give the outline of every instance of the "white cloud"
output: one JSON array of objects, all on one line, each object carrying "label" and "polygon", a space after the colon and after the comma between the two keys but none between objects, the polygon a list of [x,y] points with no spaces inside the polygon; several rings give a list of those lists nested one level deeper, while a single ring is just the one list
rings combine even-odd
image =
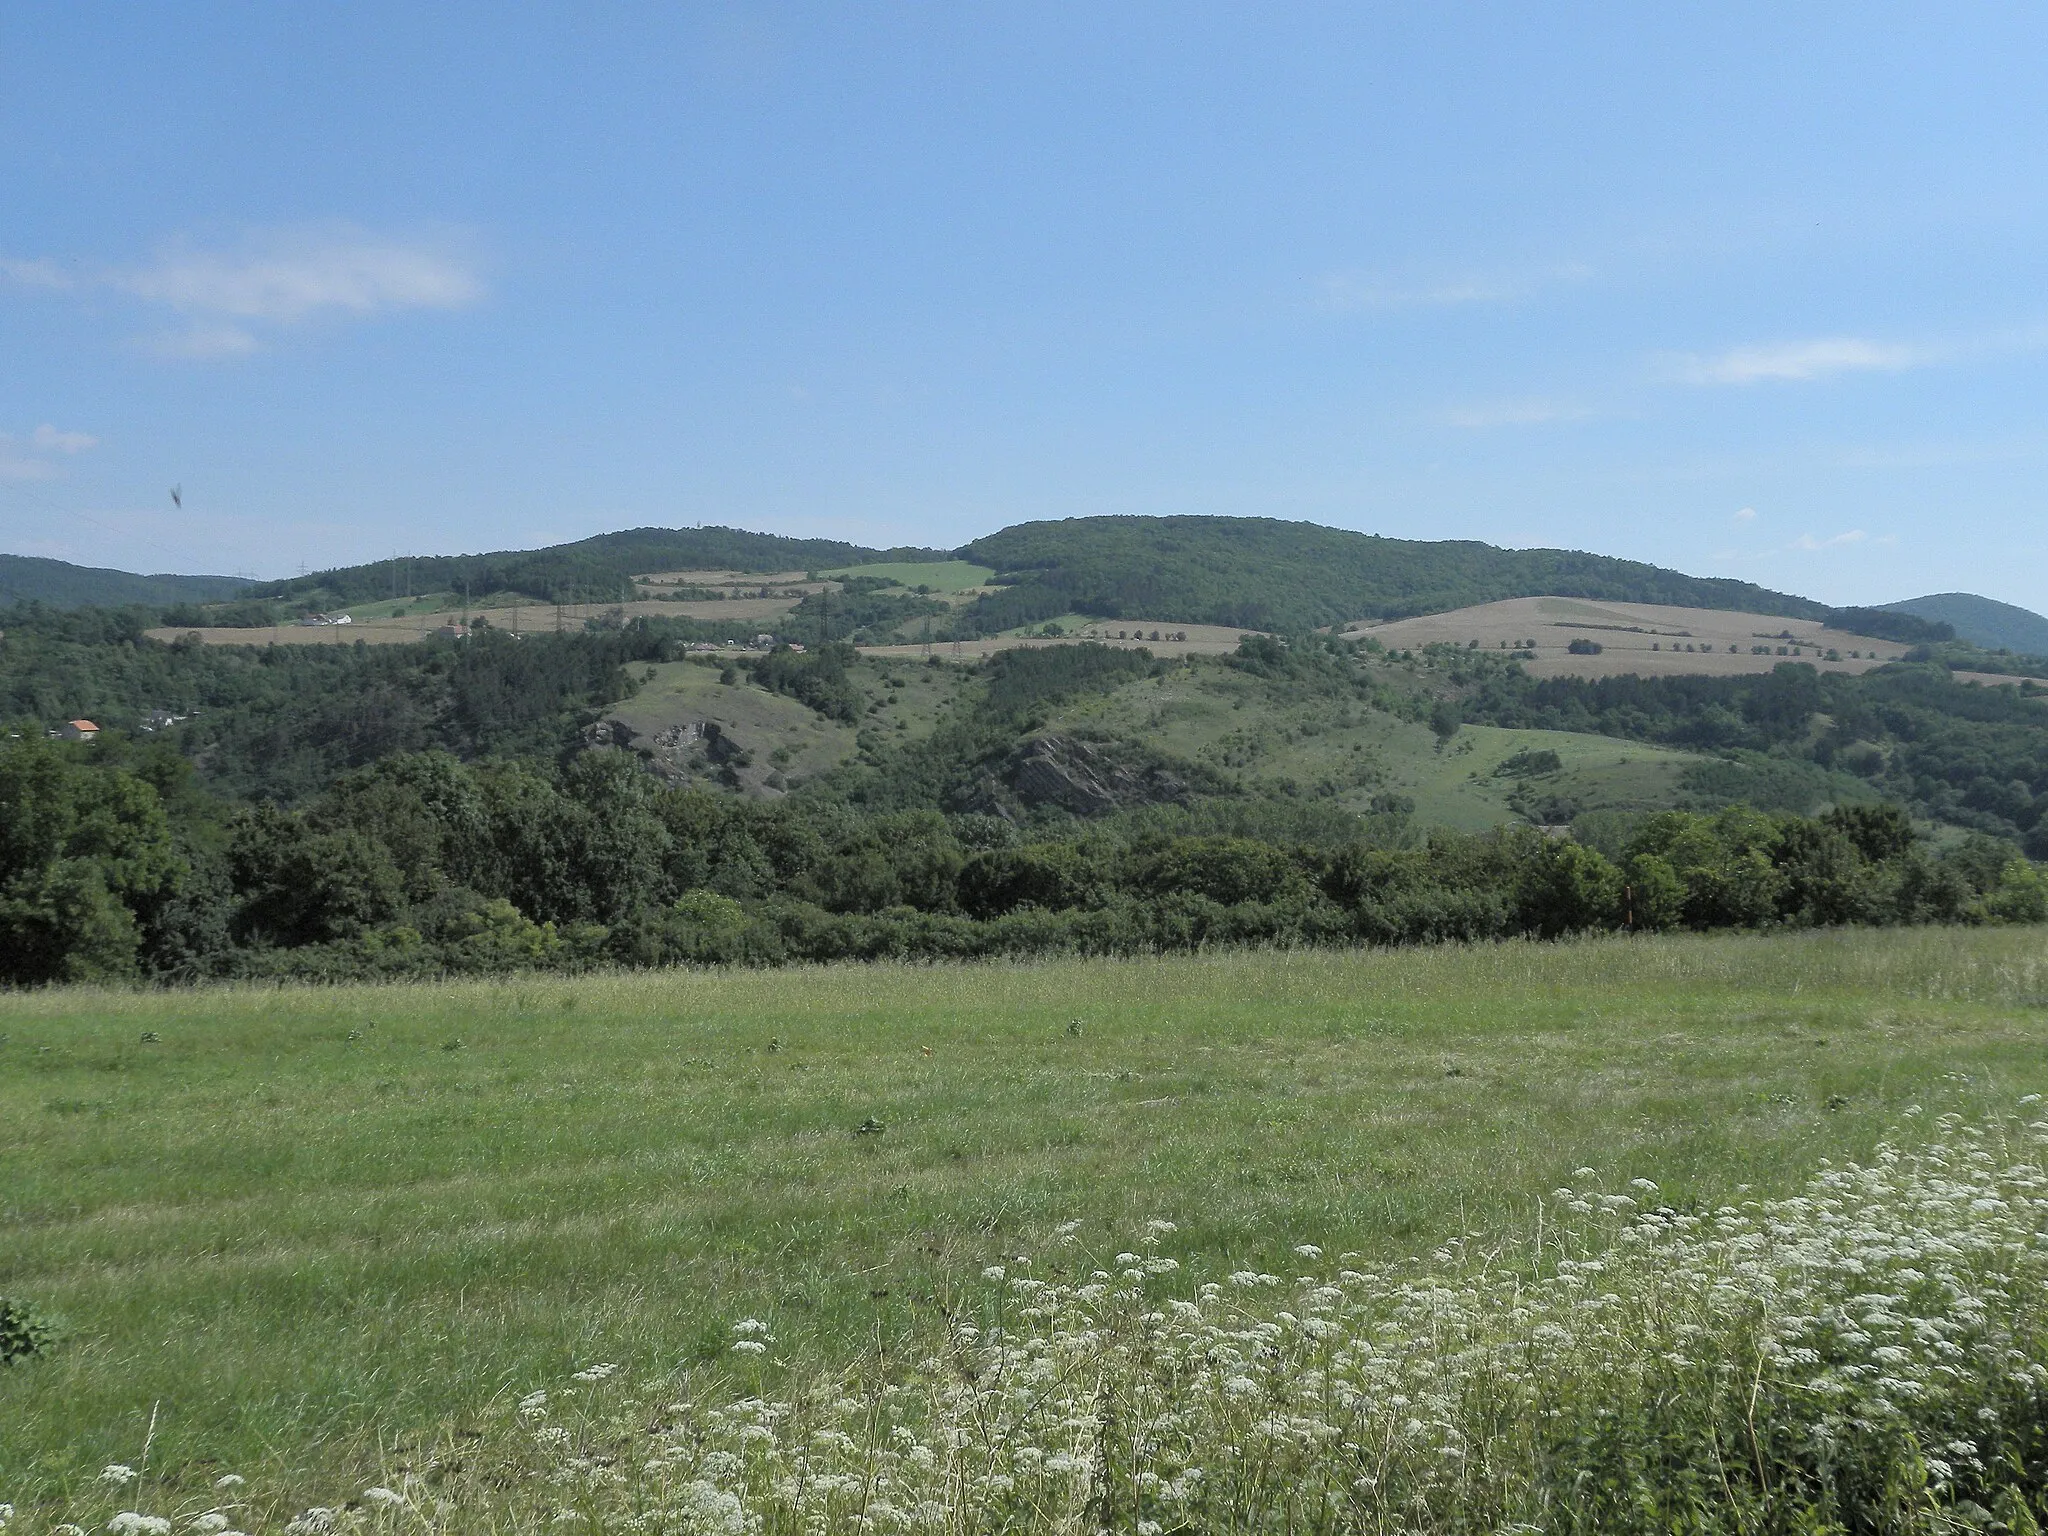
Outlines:
[{"label": "white cloud", "polygon": [[0,432],[0,481],[27,482],[50,480],[60,476],[61,467],[46,456],[52,454],[76,454],[96,446],[98,440],[89,434],[73,431],[62,431],[45,422],[29,434],[25,445],[11,434]]},{"label": "white cloud", "polygon": [[89,434],[78,431],[61,431],[52,425],[45,423],[36,427],[30,437],[31,446],[37,451],[76,454],[97,446],[98,439]]},{"label": "white cloud", "polygon": [[1732,516],[1734,521],[1741,523],[1753,522],[1759,515],[1754,507],[1744,507],[1737,510]]},{"label": "white cloud", "polygon": [[1676,374],[1685,382],[1707,385],[1747,385],[1761,382],[1808,381],[1846,372],[1875,371],[1900,371],[1932,360],[1928,353],[1907,346],[1850,337],[1839,337],[1738,347],[1712,357],[1690,356],[1677,360]]},{"label": "white cloud", "polygon": [[73,272],[47,259],[0,259],[0,277],[20,286],[59,292],[94,290],[117,292],[188,317],[189,325],[139,338],[143,349],[165,358],[217,359],[248,355],[264,346],[264,328],[288,326],[328,317],[364,318],[406,310],[459,308],[480,300],[485,289],[473,266],[444,240],[380,236],[340,224],[272,231],[252,238],[237,249],[209,251],[174,245],[140,265],[99,267]]},{"label": "white cloud", "polygon": [[1491,403],[1455,409],[1445,413],[1443,418],[1449,425],[1470,429],[1482,429],[1500,426],[1534,425],[1585,420],[1595,413],[1589,408],[1568,402],[1532,398]]},{"label": "white cloud", "polygon": [[201,325],[178,331],[168,331],[141,338],[138,345],[154,356],[167,359],[216,360],[248,355],[261,349],[261,344],[257,337],[241,327],[230,325]]},{"label": "white cloud", "polygon": [[1813,552],[1849,546],[1862,542],[1867,536],[1864,530],[1856,529],[1820,540],[1811,534],[1804,534],[1787,546],[1791,550]]},{"label": "white cloud", "polygon": [[162,255],[153,264],[116,275],[112,284],[138,296],[185,312],[289,323],[329,310],[362,316],[401,309],[462,307],[481,297],[481,285],[472,269],[444,251],[425,244],[380,239],[344,228],[274,236],[258,249],[237,254],[181,252]]}]

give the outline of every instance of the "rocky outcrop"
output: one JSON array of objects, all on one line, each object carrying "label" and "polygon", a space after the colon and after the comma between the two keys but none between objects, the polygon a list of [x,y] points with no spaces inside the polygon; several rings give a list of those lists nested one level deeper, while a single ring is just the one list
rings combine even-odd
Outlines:
[{"label": "rocky outcrop", "polygon": [[1189,789],[1184,781],[1157,765],[1134,766],[1117,761],[1107,750],[1075,739],[1056,735],[1037,738],[1020,746],[1005,766],[1001,780],[1024,805],[1052,804],[1084,816],[1102,815],[1129,805],[1185,800]]},{"label": "rocky outcrop", "polygon": [[663,728],[635,746],[644,753],[651,769],[671,783],[682,785],[707,779],[757,797],[777,798],[788,788],[782,774],[774,768],[755,765],[754,754],[715,721],[702,720],[686,722]]}]

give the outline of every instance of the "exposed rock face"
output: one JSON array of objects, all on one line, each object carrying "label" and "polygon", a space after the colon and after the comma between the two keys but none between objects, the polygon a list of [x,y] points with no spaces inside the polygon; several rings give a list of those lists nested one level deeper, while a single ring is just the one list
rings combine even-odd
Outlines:
[{"label": "exposed rock face", "polygon": [[776,798],[786,791],[787,784],[779,770],[755,766],[753,754],[716,722],[706,720],[681,723],[656,732],[638,748],[647,755],[649,767],[673,784],[685,784],[707,777],[734,789],[765,798]]},{"label": "exposed rock face", "polygon": [[1063,736],[1046,736],[1026,743],[1012,757],[1003,774],[1004,783],[1027,805],[1054,803],[1080,815],[1101,815],[1127,805],[1185,800],[1188,786],[1174,775],[1153,765],[1135,769],[1115,761],[1101,748]]},{"label": "exposed rock face", "polygon": [[658,754],[684,759],[699,752],[714,764],[722,764],[745,755],[745,751],[716,721],[699,721],[679,724],[659,731],[651,739]]}]

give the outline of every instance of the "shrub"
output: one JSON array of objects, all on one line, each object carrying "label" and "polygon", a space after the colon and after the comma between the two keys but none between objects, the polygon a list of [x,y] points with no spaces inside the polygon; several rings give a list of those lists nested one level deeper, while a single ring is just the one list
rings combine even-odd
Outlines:
[{"label": "shrub", "polygon": [[25,1301],[0,1296],[0,1367],[42,1354],[55,1344],[60,1331],[54,1320]]}]

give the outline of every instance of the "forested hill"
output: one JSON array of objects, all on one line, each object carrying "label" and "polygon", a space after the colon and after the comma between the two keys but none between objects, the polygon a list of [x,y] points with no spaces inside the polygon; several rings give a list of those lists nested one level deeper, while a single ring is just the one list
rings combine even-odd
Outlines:
[{"label": "forested hill", "polygon": [[1515,597],[1549,595],[1745,611],[1786,617],[1825,618],[1826,605],[1734,580],[1696,577],[1638,562],[1568,550],[1511,550],[1472,541],[1409,541],[1273,519],[1202,516],[1106,516],[1016,525],[967,545],[961,556],[996,569],[1008,590],[985,597],[974,612],[981,628],[991,632],[1069,612],[1297,632],[1346,620],[1413,616]]},{"label": "forested hill", "polygon": [[50,558],[0,554],[0,602],[40,602],[57,608],[221,602],[239,596],[253,584],[244,578],[204,575],[138,574],[112,569],[85,567]]},{"label": "forested hill", "polygon": [[1947,624],[1960,639],[1990,650],[2003,649],[2034,656],[2048,656],[2048,618],[2024,608],[1968,593],[1941,593],[1884,605],[1890,611],[1914,616],[1930,622]]},{"label": "forested hill", "polygon": [[266,586],[252,595],[329,606],[432,591],[521,592],[544,601],[611,601],[630,596],[632,576],[670,570],[800,571],[893,560],[944,560],[948,552],[915,548],[876,549],[838,540],[793,538],[722,527],[632,529],[536,550],[449,556],[406,557],[314,573]]}]

